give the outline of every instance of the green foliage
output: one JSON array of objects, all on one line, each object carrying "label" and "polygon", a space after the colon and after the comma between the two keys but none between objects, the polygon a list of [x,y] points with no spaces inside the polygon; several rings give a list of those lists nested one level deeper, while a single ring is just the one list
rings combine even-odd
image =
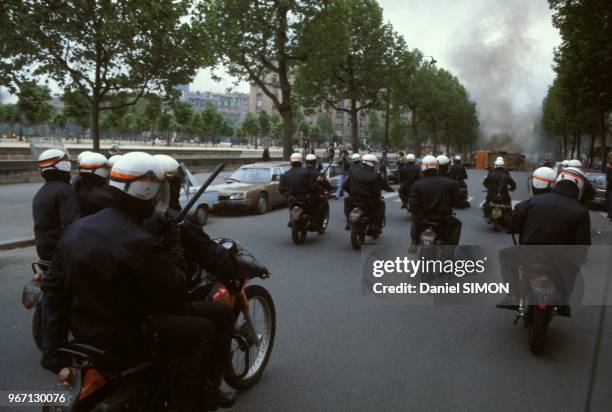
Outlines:
[{"label": "green foliage", "polygon": [[253,114],[249,112],[245,117],[241,125],[245,137],[256,137],[259,133],[259,124],[257,120]]},{"label": "green foliage", "polygon": [[173,117],[181,132],[186,132],[193,115],[193,109],[191,104],[187,102],[181,101],[176,101],[172,106]]},{"label": "green foliage", "polygon": [[206,39],[192,28],[189,12],[190,2],[186,0],[169,1],[161,0],[106,2],[49,0],[44,2],[9,2],[2,27],[11,27],[16,33],[12,35],[3,33],[0,38],[10,35],[18,51],[2,51],[2,62],[8,56],[30,63],[22,69],[10,68],[11,76],[47,75],[57,81],[60,86],[81,91],[90,103],[92,115],[91,132],[95,149],[99,151],[99,112],[116,108],[110,101],[111,95],[126,91],[132,98],[123,102],[123,106],[133,105],[150,90],[160,91],[169,90],[174,85],[189,82],[199,67],[207,63],[205,52],[207,48],[202,46]]},{"label": "green foliage", "polygon": [[66,89],[61,98],[64,105],[62,113],[66,120],[74,122],[79,128],[85,128],[90,124],[91,108],[86,96],[80,90],[72,90]]},{"label": "green foliage", "polygon": [[328,112],[324,112],[319,114],[316,121],[316,125],[321,132],[323,138],[328,139],[334,134],[335,130],[332,121],[331,116]]},{"label": "green foliage", "polygon": [[54,114],[54,108],[50,102],[51,98],[50,89],[45,86],[40,86],[33,82],[28,81],[20,83],[17,95],[18,99],[17,106],[25,122],[30,125],[39,125],[51,120]]},{"label": "green foliage", "polygon": [[368,115],[368,126],[366,134],[372,143],[383,143],[384,139],[385,129],[384,125],[381,121],[376,111],[371,111]]},{"label": "green foliage", "polygon": [[259,132],[262,136],[266,137],[270,134],[271,128],[270,117],[267,112],[263,111],[262,111],[258,113],[258,117],[257,117],[259,128]]},{"label": "green foliage", "polygon": [[[404,42],[393,31],[390,25],[384,23],[382,11],[376,0],[345,0],[334,2],[317,20],[317,29],[311,33],[325,33],[326,37],[309,55],[308,64],[301,66],[298,70],[296,89],[302,103],[307,107],[314,107],[323,102],[339,111],[350,112],[354,124],[359,111],[370,108],[375,109],[380,103],[393,77],[398,48]],[[355,123],[352,130],[352,145],[358,148],[358,129]],[[341,104],[346,98],[351,102],[347,105]]]}]

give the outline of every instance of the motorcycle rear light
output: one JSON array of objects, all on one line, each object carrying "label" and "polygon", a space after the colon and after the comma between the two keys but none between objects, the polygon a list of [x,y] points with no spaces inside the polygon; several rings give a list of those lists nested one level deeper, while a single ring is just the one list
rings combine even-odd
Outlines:
[{"label": "motorcycle rear light", "polygon": [[546,310],[547,306],[546,304],[539,304],[537,305],[539,309],[543,311]]},{"label": "motorcycle rear light", "polygon": [[60,370],[58,374],[58,378],[61,384],[66,387],[70,386],[74,381],[76,375],[76,371],[75,368],[68,367]]},{"label": "motorcycle rear light", "polygon": [[106,379],[95,369],[89,369],[85,371],[85,375],[80,393],[79,392],[78,400],[82,400],[100,388],[106,383]]}]

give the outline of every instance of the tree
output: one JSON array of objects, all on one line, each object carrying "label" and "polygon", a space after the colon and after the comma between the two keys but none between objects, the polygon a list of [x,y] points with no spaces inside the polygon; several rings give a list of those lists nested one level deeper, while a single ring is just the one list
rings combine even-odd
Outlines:
[{"label": "tree", "polygon": [[[61,99],[64,105],[62,113],[66,120],[71,121],[84,133],[84,131],[90,123],[90,107],[88,103],[87,98],[83,93],[78,90],[65,89]],[[80,137],[80,133],[77,137],[77,141]]]},{"label": "tree", "polygon": [[262,111],[258,113],[258,117],[257,118],[259,126],[259,132],[261,136],[265,138],[269,136],[271,129],[270,117],[266,111]]},{"label": "tree", "polygon": [[318,23],[317,32],[325,33],[328,38],[310,53],[308,63],[299,67],[296,85],[296,89],[305,107],[316,107],[322,102],[338,111],[350,113],[351,121],[352,145],[355,151],[359,147],[358,132],[358,113],[363,110],[377,108],[384,94],[384,89],[389,86],[395,64],[396,48],[401,42],[389,24],[384,24],[382,10],[376,0],[346,0],[333,2],[332,11],[326,14]]},{"label": "tree", "polygon": [[249,112],[245,117],[242,123],[241,127],[243,130],[245,137],[250,138],[256,138],[259,132],[259,125],[257,120],[253,114]]},{"label": "tree", "polygon": [[54,112],[54,108],[50,102],[51,98],[50,89],[45,86],[40,86],[31,81],[21,82],[17,95],[18,99],[17,106],[22,116],[23,120],[30,126],[42,124],[52,119]]},{"label": "tree", "polygon": [[332,121],[331,116],[328,112],[324,112],[319,114],[316,121],[316,125],[320,130],[323,138],[327,140],[333,136],[335,130]]},{"label": "tree", "polygon": [[[172,105],[172,109],[173,115],[175,121],[178,126],[178,130],[182,133],[186,133],[189,124],[193,116],[193,109],[191,104],[187,102],[181,101],[177,101]],[[168,143],[169,146],[169,140]]]},{"label": "tree", "polygon": [[381,122],[377,112],[372,110],[368,115],[368,123],[367,136],[372,142],[377,143],[382,143],[384,139],[384,134],[385,132],[384,127]]},{"label": "tree", "polygon": [[167,141],[171,140],[170,139],[170,132],[173,126],[172,122],[173,116],[168,110],[163,110],[158,119],[157,125],[157,129],[161,132],[165,133]]},{"label": "tree", "polygon": [[[189,82],[196,72],[197,68],[207,63],[204,53],[207,48],[201,47],[205,39],[192,29],[188,15],[190,4],[187,0],[168,1],[162,0],[150,0],[145,3],[138,1],[77,1],[49,0],[44,2],[17,2],[15,6],[10,2],[6,27],[10,27],[15,31],[19,49],[17,57],[29,59],[31,63],[28,72],[38,75],[48,75],[64,87],[78,90],[86,96],[91,108],[91,134],[94,144],[94,150],[99,150],[100,116],[102,112],[125,106],[133,105],[150,90],[171,90],[174,85]],[[122,92],[130,92],[131,99],[116,106],[109,102],[109,95]]]},{"label": "tree", "polygon": [[148,122],[148,129],[151,133],[151,136],[154,138],[158,118],[161,114],[163,109],[161,100],[159,96],[155,94],[150,93],[145,96],[145,102],[143,110],[144,117]]},{"label": "tree", "polygon": [[224,65],[230,75],[253,83],[259,91],[271,99],[283,121],[284,131],[283,156],[287,161],[293,149],[293,97],[292,74],[297,66],[306,60],[309,53],[314,47],[322,44],[327,40],[318,33],[317,41],[311,43],[312,48],[306,45],[304,40],[313,22],[318,19],[328,2],[320,0],[264,0],[260,1],[242,0],[203,0],[199,9],[203,18],[201,30],[212,38],[210,44],[214,53],[214,59]]}]

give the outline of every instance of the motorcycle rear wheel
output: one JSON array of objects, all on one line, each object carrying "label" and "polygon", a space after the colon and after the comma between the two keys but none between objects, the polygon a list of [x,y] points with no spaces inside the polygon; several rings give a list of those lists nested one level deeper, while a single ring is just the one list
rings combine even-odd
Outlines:
[{"label": "motorcycle rear wheel", "polygon": [[33,339],[38,349],[42,351],[42,313],[41,306],[39,303],[34,310],[32,321],[32,331]]},{"label": "motorcycle rear wheel", "polygon": [[354,250],[360,250],[365,240],[365,231],[361,224],[351,224],[350,237],[351,245]]},{"label": "motorcycle rear wheel", "polygon": [[[232,354],[232,360],[230,366],[230,371],[224,378],[227,384],[236,390],[245,390],[255,385],[260,378],[268,363],[273,349],[276,326],[276,316],[275,307],[271,296],[265,288],[259,285],[249,285],[244,289],[249,303],[249,312],[254,324],[257,336],[257,342],[251,342],[247,334],[246,320],[242,312],[238,313],[235,320],[235,330],[241,337],[240,341],[234,338],[232,342],[232,349],[238,343]],[[256,306],[261,306],[263,319],[257,314]],[[258,323],[263,320],[263,330],[258,330]]]},{"label": "motorcycle rear wheel", "polygon": [[532,310],[530,323],[528,327],[529,337],[529,348],[532,354],[537,355],[541,354],[544,348],[546,339],[546,332],[548,324],[548,317],[549,319],[548,311],[543,311],[534,307]]},{"label": "motorcycle rear wheel", "polygon": [[307,233],[307,229],[303,228],[301,223],[296,221],[294,221],[293,223],[292,221],[291,232],[293,242],[297,245],[299,245],[303,244],[306,238]]}]

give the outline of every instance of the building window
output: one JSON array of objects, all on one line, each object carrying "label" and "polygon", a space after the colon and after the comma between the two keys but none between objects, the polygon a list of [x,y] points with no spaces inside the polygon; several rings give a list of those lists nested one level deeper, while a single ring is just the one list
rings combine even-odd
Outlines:
[{"label": "building window", "polygon": [[256,106],[257,108],[261,108],[262,106],[262,100],[260,99],[259,98],[256,102]]}]

